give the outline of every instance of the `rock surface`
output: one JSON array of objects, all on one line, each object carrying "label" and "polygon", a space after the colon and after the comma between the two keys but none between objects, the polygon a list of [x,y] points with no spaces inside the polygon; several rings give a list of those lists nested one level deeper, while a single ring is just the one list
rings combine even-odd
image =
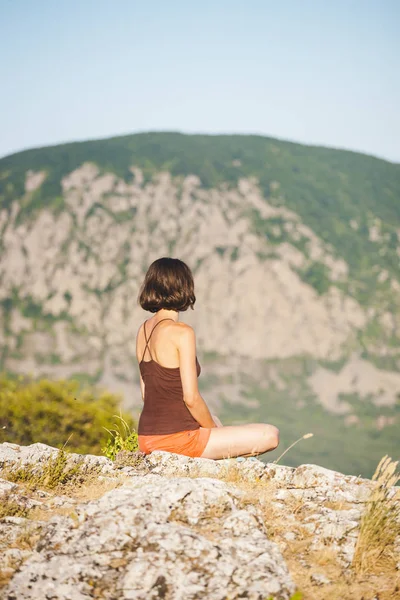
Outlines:
[{"label": "rock surface", "polygon": [[[261,598],[275,593],[287,599],[294,587],[278,546],[268,540],[258,515],[240,508],[238,495],[228,490],[225,484],[207,479],[196,480],[177,478],[167,482],[159,474],[136,478],[122,487],[85,506],[79,505],[74,508],[79,522],[69,517],[54,517],[43,529],[36,550],[14,577],[7,592],[9,599],[50,597],[83,599],[92,597],[94,589],[103,589],[106,598],[158,598],[162,586],[167,597],[178,599],[209,597],[223,600],[228,595],[237,597],[247,591],[250,598]],[[204,520],[208,526],[215,521],[215,533],[204,533]]]},{"label": "rock surface", "polygon": [[[197,459],[161,452],[155,452],[148,456],[122,456],[114,463],[104,457],[68,455],[68,464],[81,464],[86,473],[95,472],[95,497],[83,500],[71,494],[52,495],[42,490],[36,490],[34,507],[42,509],[41,518],[3,517],[0,522],[1,577],[8,582],[0,593],[0,597],[10,600],[84,600],[95,597],[110,600],[143,600],[161,598],[168,600],[202,599],[221,600],[240,598],[288,600],[297,589],[282,552],[301,535],[311,536],[311,549],[331,547],[343,569],[349,568],[354,551],[362,509],[375,483],[322,468],[316,465],[302,465],[296,469],[251,459],[217,461]],[[26,447],[6,443],[0,445],[0,495],[0,502],[11,494],[17,498],[25,493],[22,484],[6,481],[22,465],[31,465],[39,472],[56,450],[41,443]],[[286,524],[283,536],[271,535],[274,525],[265,518],[266,514],[280,515]],[[318,568],[311,575],[311,582],[317,587],[330,586],[330,578]],[[298,502],[306,513],[301,521],[290,507]],[[99,494],[99,486],[114,483],[114,488]]]}]

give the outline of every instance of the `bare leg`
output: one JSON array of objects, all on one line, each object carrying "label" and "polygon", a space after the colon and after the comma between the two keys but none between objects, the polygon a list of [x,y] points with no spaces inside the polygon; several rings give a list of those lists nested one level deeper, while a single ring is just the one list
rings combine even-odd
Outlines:
[{"label": "bare leg", "polygon": [[211,429],[210,437],[206,447],[201,457],[215,459],[243,456],[256,456],[275,449],[279,443],[279,431],[274,425],[256,423],[238,426],[224,426]]}]

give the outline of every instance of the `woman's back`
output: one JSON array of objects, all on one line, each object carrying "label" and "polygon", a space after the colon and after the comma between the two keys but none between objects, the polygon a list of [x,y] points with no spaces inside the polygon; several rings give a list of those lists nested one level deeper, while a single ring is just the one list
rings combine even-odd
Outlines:
[{"label": "woman's back", "polygon": [[[194,418],[185,404],[179,365],[179,354],[173,340],[176,328],[182,325],[169,318],[154,322],[154,320],[146,321],[138,333],[138,354],[142,357],[139,364],[141,375],[144,385],[144,407],[139,420],[138,429],[139,435],[163,435],[175,433],[182,431],[198,429],[200,425]],[[200,367],[196,359],[198,376],[200,373]]]}]

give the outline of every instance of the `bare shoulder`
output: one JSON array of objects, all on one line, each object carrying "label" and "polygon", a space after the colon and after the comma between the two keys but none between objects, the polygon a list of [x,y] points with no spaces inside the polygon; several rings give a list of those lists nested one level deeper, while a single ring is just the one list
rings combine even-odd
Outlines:
[{"label": "bare shoulder", "polygon": [[195,340],[195,334],[194,330],[191,326],[181,322],[178,322],[173,325],[175,331],[176,341],[180,344],[184,344],[193,343]]},{"label": "bare shoulder", "polygon": [[144,325],[143,322],[139,327],[136,334],[136,339],[138,339],[139,335],[143,329]]},{"label": "bare shoulder", "polygon": [[143,324],[141,324],[138,329],[136,335],[136,353],[138,360],[139,358],[139,347],[141,346],[142,342],[139,342],[139,338],[142,337],[140,334],[143,329]]}]

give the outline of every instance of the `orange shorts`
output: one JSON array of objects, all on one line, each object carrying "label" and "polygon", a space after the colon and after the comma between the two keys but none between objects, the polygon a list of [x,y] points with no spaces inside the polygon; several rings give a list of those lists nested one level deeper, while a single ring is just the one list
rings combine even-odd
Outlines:
[{"label": "orange shorts", "polygon": [[202,454],[208,442],[212,429],[199,427],[199,429],[187,431],[183,431],[176,433],[165,435],[139,435],[138,440],[139,450],[147,454],[152,452],[158,450],[185,455],[191,457],[200,457]]}]

